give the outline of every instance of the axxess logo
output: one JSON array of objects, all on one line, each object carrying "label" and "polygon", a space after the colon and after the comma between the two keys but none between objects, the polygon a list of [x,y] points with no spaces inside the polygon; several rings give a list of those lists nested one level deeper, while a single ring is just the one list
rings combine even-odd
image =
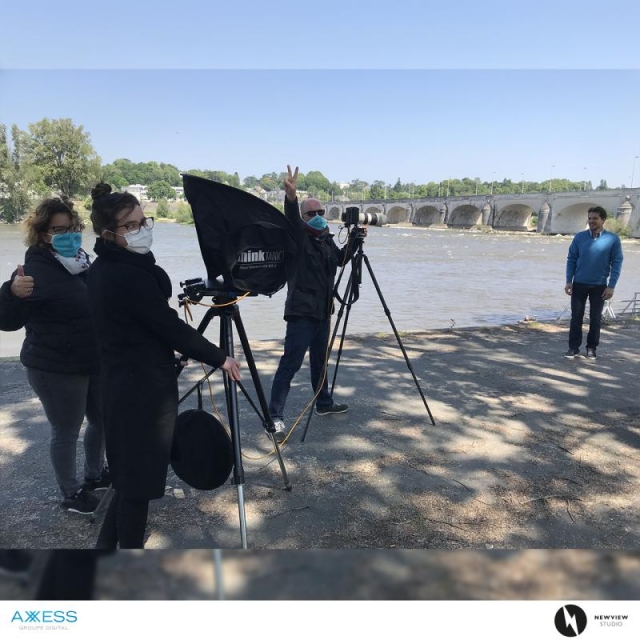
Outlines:
[{"label": "axxess logo", "polygon": [[265,266],[270,263],[281,263],[284,259],[284,250],[265,251],[261,249],[248,249],[239,253],[237,262],[243,266]]},{"label": "axxess logo", "polygon": [[556,614],[554,620],[557,631],[567,637],[575,637],[583,633],[587,625],[587,616],[583,609],[576,605],[568,604],[559,609]]},{"label": "axxess logo", "polygon": [[64,610],[44,610],[20,611],[16,610],[13,615],[11,621],[12,624],[31,625],[59,624],[64,623],[73,623],[77,622],[78,618],[77,612],[72,610],[62,611]]}]

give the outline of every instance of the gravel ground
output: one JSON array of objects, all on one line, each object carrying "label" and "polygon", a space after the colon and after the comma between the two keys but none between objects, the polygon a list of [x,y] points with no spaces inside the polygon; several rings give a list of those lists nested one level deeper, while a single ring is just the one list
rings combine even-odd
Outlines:
[{"label": "gravel ground", "polygon": [[[631,319],[605,325],[597,362],[565,359],[567,325],[527,323],[496,328],[420,332],[403,335],[403,342],[437,425],[433,427],[393,335],[352,336],[347,339],[338,374],[338,399],[349,402],[349,413],[328,417],[313,416],[305,441],[300,443],[301,425],[282,450],[293,491],[283,491],[283,480],[258,417],[240,395],[240,432],[244,455],[244,495],[249,549],[463,549],[467,550],[574,549],[640,549],[640,386],[637,367],[640,360],[640,322]],[[0,548],[91,548],[95,543],[99,522],[61,511],[48,457],[48,426],[18,362],[0,362]],[[237,489],[230,484],[212,493],[193,490],[169,473],[165,498],[152,502],[146,549],[230,549],[240,547]],[[264,387],[268,391],[280,352],[280,343],[264,342],[252,345]],[[296,377],[288,406],[288,425],[310,398],[307,368]],[[220,377],[215,374],[214,398],[222,399]],[[190,365],[188,379],[198,378],[197,366]],[[252,389],[245,366],[245,384]],[[184,390],[189,380],[180,378]]]}]

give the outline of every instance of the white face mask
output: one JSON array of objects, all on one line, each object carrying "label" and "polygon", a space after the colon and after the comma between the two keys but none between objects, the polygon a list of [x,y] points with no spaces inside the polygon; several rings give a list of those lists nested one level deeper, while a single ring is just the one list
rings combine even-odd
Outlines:
[{"label": "white face mask", "polygon": [[145,254],[150,251],[153,241],[152,230],[148,229],[145,227],[141,227],[139,231],[135,234],[129,233],[123,234],[123,236],[127,242],[126,249],[139,254]]}]

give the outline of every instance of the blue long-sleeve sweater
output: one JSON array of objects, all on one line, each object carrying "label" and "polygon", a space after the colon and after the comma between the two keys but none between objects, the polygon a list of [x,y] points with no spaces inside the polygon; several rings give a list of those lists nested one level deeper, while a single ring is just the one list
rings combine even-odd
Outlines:
[{"label": "blue long-sleeve sweater", "polygon": [[569,249],[566,268],[566,283],[573,282],[596,285],[606,285],[611,288],[615,288],[621,272],[623,257],[620,239],[616,234],[603,230],[598,238],[593,238],[590,230],[585,230],[575,235]]}]

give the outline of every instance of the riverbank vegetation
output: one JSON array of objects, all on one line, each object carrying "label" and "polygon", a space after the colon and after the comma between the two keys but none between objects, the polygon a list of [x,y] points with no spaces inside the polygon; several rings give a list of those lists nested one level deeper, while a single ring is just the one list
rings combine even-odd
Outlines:
[{"label": "riverbank vegetation", "polygon": [[[46,118],[28,126],[26,131],[0,124],[0,221],[17,222],[26,215],[35,200],[55,193],[82,200],[96,182],[103,180],[121,189],[131,185],[144,185],[152,205],[161,207],[163,215],[179,221],[191,221],[189,207],[171,206],[171,202],[180,200],[179,189],[182,185],[181,173],[188,173],[247,190],[281,208],[284,193],[282,189],[285,172],[269,172],[259,177],[251,175],[241,178],[237,170],[231,173],[219,169],[179,168],[171,164],[157,161],[135,162],[122,157],[104,165],[91,142],[90,134],[70,119],[51,120]],[[350,182],[331,181],[319,169],[298,174],[298,192],[311,194],[324,201],[398,200],[402,199],[591,190],[593,186],[590,181],[553,178],[540,182],[509,179],[485,181],[478,177],[451,178],[438,182],[432,180],[422,184],[403,182],[400,177],[392,184],[379,180],[367,181],[353,178]],[[600,180],[597,190],[609,189],[606,180]]]}]

